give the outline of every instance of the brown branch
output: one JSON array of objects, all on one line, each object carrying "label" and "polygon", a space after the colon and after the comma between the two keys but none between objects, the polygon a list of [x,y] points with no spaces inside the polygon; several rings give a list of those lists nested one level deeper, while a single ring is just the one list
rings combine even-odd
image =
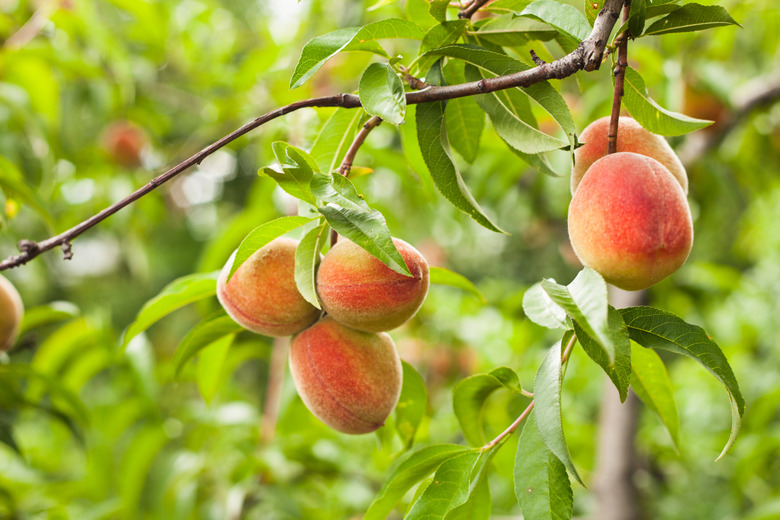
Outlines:
[{"label": "brown branch", "polygon": [[490,0],[472,0],[472,2],[458,13],[458,19],[470,19],[476,11],[480,9],[480,8]]},{"label": "brown branch", "polygon": [[346,153],[339,168],[339,174],[346,177],[349,175],[353,162],[358,151],[365,141],[369,133],[375,128],[381,124],[382,119],[377,116],[373,116],[366,122],[356,136]]},{"label": "brown branch", "polygon": [[[550,63],[517,73],[449,86],[429,86],[422,90],[406,93],[406,104],[426,103],[482,94],[517,87],[526,87],[545,80],[566,78],[581,70],[590,71],[597,70],[600,66],[607,41],[625,0],[607,0],[599,13],[591,33],[572,53]],[[21,240],[19,246],[21,254],[10,257],[0,262],[0,271],[22,265],[44,252],[66,243],[192,166],[197,164],[216,151],[241,136],[278,117],[306,107],[331,107],[356,108],[361,106],[358,95],[344,93],[300,101],[274,110],[248,123],[217,141],[155,178],[132,194],[72,228],[62,233],[39,242]]]},{"label": "brown branch", "polygon": [[[614,71],[615,79],[615,83],[612,108],[608,133],[608,139],[607,154],[611,154],[617,152],[617,143],[621,105],[624,94],[624,86],[625,72],[628,64],[627,57],[628,31],[625,31],[618,36],[616,43],[618,50],[618,57]],[[630,10],[630,0],[628,0],[623,8],[623,22],[628,21]]]},{"label": "brown branch", "polygon": [[60,7],[60,0],[45,0],[38,8],[27,22],[18,30],[5,41],[4,45],[7,49],[16,50],[23,47],[37,36],[46,25],[50,18]]}]

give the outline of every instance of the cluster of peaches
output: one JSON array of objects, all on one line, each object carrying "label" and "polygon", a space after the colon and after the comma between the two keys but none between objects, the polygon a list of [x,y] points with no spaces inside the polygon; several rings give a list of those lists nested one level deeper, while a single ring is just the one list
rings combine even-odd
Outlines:
[{"label": "cluster of peaches", "polygon": [[693,233],[692,219],[686,196],[688,185],[686,171],[667,141],[643,128],[631,118],[620,117],[616,153],[607,155],[609,118],[602,118],[590,124],[582,133],[581,139],[585,144],[575,151],[575,164],[571,179],[572,200],[569,207],[568,226],[571,243],[576,254],[582,263],[600,273],[608,283],[625,290],[640,290],[650,287],[679,269],[687,258],[692,247]]},{"label": "cluster of peaches", "polygon": [[398,401],[402,383],[402,366],[393,341],[385,331],[398,327],[415,315],[425,299],[429,284],[429,269],[425,258],[414,248],[402,240],[392,239],[412,275],[405,276],[395,272],[353,242],[342,238],[324,256],[316,273],[316,289],[324,314],[299,293],[294,276],[297,241],[283,237],[274,240],[257,251],[238,268],[231,278],[227,280],[234,258],[229,259],[218,279],[217,296],[227,313],[241,326],[257,333],[275,337],[292,335],[289,358],[291,373],[300,397],[309,410],[324,423],[341,432],[355,434],[372,432],[382,426]]}]

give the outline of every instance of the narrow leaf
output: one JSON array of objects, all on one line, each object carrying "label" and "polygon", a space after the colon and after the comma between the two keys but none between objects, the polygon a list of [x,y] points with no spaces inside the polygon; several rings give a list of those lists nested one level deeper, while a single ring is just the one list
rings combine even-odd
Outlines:
[{"label": "narrow leaf", "polygon": [[649,307],[631,307],[620,310],[628,329],[631,339],[643,346],[649,348],[668,350],[691,358],[697,361],[718,379],[726,388],[730,399],[732,411],[732,421],[731,434],[726,445],[718,458],[723,457],[734,443],[741,425],[741,418],[744,413],[745,403],[732,369],[720,348],[701,327],[687,323],[679,317],[666,311]]},{"label": "narrow leaf", "polygon": [[361,110],[338,108],[327,121],[318,135],[311,149],[311,155],[319,165],[320,171],[327,173],[333,173],[339,166],[350,145],[359,126],[362,115]]},{"label": "narrow leaf", "polygon": [[450,510],[446,515],[445,520],[489,520],[491,515],[492,501],[490,490],[487,478],[483,476],[472,489],[467,501],[463,504]]},{"label": "narrow leaf", "polygon": [[56,322],[78,317],[80,313],[79,308],[71,302],[61,301],[57,301],[33,307],[25,310],[22,321],[20,325],[19,334],[21,336],[31,330]]},{"label": "narrow leaf", "polygon": [[644,81],[637,71],[628,66],[625,72],[624,93],[624,104],[633,118],[649,131],[660,135],[673,136],[685,134],[709,126],[713,122],[693,118],[685,115],[667,110],[663,108],[650,98]]},{"label": "narrow leaf", "polygon": [[604,350],[610,363],[614,362],[616,349],[615,340],[610,330],[608,319],[608,300],[606,283],[600,275],[591,269],[585,267],[568,286],[560,286],[552,280],[545,280],[541,282],[541,286],[554,302],[565,310],[570,317],[577,322],[584,332],[600,345]]},{"label": "narrow leaf", "polygon": [[313,39],[305,45],[290,82],[290,89],[297,88],[312,76],[325,62],[338,53],[344,51],[367,51],[390,58],[375,40],[391,38],[400,38],[421,39],[424,35],[422,31],[416,24],[402,19],[391,18],[368,24],[362,28],[354,27],[341,29]]},{"label": "narrow leaf", "polygon": [[424,381],[418,372],[407,362],[402,361],[403,371],[402,387],[400,396],[394,412],[396,427],[404,445],[408,449],[413,445],[416,432],[426,412],[428,401],[428,394]]},{"label": "narrow leaf", "polygon": [[646,0],[632,0],[630,8],[630,14],[628,22],[628,28],[631,35],[637,37],[641,35],[644,29],[647,12]]},{"label": "narrow leaf", "polygon": [[542,287],[541,283],[537,283],[527,290],[523,297],[523,311],[530,320],[537,324],[550,329],[562,329],[567,330],[571,328],[567,320],[567,316],[566,312],[562,307],[555,303]]},{"label": "narrow leaf", "polygon": [[573,515],[573,494],[570,482],[564,465],[548,448],[538,431],[535,421],[530,416],[526,422],[519,440],[515,463],[514,474],[515,493],[521,508],[524,518],[536,520],[569,520]]},{"label": "narrow leaf", "polygon": [[[434,49],[457,42],[457,41],[464,32],[469,22],[468,20],[455,20],[444,22],[433,26],[426,33],[421,43],[418,53],[421,56]],[[414,71],[427,71],[433,64],[437,58],[430,55],[430,57],[423,57],[417,60]]]},{"label": "narrow leaf", "polygon": [[519,15],[532,18],[548,24],[554,27],[561,32],[576,39],[578,42],[586,39],[591,31],[591,28],[587,20],[579,10],[572,6],[552,0],[538,0],[527,6]]},{"label": "narrow leaf", "polygon": [[586,18],[591,26],[593,26],[597,17],[599,13],[603,7],[605,0],[584,0],[584,4],[585,14]]},{"label": "narrow leaf", "polygon": [[479,290],[470,280],[459,274],[442,267],[430,267],[430,283],[432,284],[447,285],[461,289],[473,295],[485,304],[486,300],[484,296]]},{"label": "narrow leaf", "polygon": [[442,195],[457,208],[466,213],[477,222],[488,229],[498,232],[503,232],[484,213],[470,192],[461,175],[455,166],[449,152],[449,147],[444,122],[444,112],[445,108],[443,102],[434,102],[418,105],[416,111],[416,122],[419,146],[424,160],[430,171],[435,185]]},{"label": "narrow leaf", "polygon": [[227,280],[229,280],[238,268],[254,253],[273,240],[311,221],[311,218],[296,216],[285,216],[267,222],[257,227],[253,230],[244,238],[236,251],[235,256]]},{"label": "narrow leaf", "polygon": [[486,442],[482,426],[486,400],[492,393],[501,388],[505,388],[517,393],[520,393],[519,379],[514,371],[506,367],[500,367],[488,373],[473,375],[464,379],[457,383],[453,391],[453,409],[465,439],[471,445],[476,447],[483,446]]},{"label": "narrow leaf", "polygon": [[645,348],[632,342],[632,365],[631,386],[637,395],[649,409],[656,413],[666,427],[676,448],[679,448],[679,419],[673,393],[671,382],[665,367],[660,357],[653,349]]},{"label": "narrow leaf", "polygon": [[442,520],[447,512],[465,502],[469,494],[469,485],[472,471],[480,456],[480,451],[470,450],[446,461],[436,470],[433,480],[418,499],[411,507],[404,520]]},{"label": "narrow leaf", "polygon": [[205,347],[226,336],[230,335],[234,335],[244,330],[241,326],[236,323],[230,316],[226,315],[224,311],[220,311],[207,317],[190,330],[181,341],[178,346],[174,357],[175,375],[178,378],[183,368],[189,360]]},{"label": "narrow leaf", "polygon": [[468,97],[452,99],[446,105],[445,114],[446,130],[453,148],[470,164],[474,162],[478,155],[481,136],[485,125],[485,116],[483,111],[472,97]]},{"label": "narrow leaf", "polygon": [[653,23],[645,32],[644,36],[651,36],[672,33],[698,31],[730,25],[739,25],[729,14],[724,7],[716,5],[707,6],[695,3],[688,3],[677,9],[665,17]]},{"label": "narrow leaf", "polygon": [[385,520],[397,502],[416,484],[435,471],[443,462],[469,450],[463,446],[451,444],[435,444],[418,449],[403,456],[391,470],[384,484],[364,515],[363,520]]},{"label": "narrow leaf", "polygon": [[431,0],[430,3],[429,13],[438,21],[442,23],[446,21],[446,11],[449,4],[449,0]]},{"label": "narrow leaf", "polygon": [[328,232],[328,228],[327,223],[323,222],[307,232],[301,240],[296,249],[295,260],[295,279],[298,290],[307,301],[319,309],[321,308],[316,291],[316,270],[320,260],[321,256],[320,252],[322,247],[327,240]]},{"label": "narrow leaf", "polygon": [[573,463],[564,437],[561,412],[561,387],[562,383],[561,342],[557,342],[548,352],[538,370],[534,381],[535,417],[535,423],[539,433],[549,449],[565,466],[580,484],[584,485]]},{"label": "narrow leaf", "polygon": [[406,112],[406,101],[403,83],[393,69],[389,65],[382,63],[372,63],[364,72],[359,83],[359,97],[364,109],[368,114],[379,117],[386,121],[397,125],[403,123]]},{"label": "narrow leaf", "polygon": [[125,331],[122,346],[123,351],[132,339],[165,316],[186,305],[205,298],[212,296],[216,293],[216,283],[218,272],[198,273],[182,277],[170,283],[156,296],[147,302],[140,310],[135,320]]},{"label": "narrow leaf", "polygon": [[200,352],[197,367],[197,376],[196,381],[201,395],[206,402],[210,403],[214,398],[223,378],[225,361],[227,357],[230,347],[236,335],[228,335],[217,340]]},{"label": "narrow leaf", "polygon": [[581,345],[590,358],[594,360],[605,372],[615,385],[618,390],[621,402],[626,401],[631,378],[631,349],[626,326],[619,312],[614,307],[609,307],[608,317],[609,329],[615,348],[615,355],[614,362],[610,362],[603,348],[580,328],[575,320],[574,325],[574,330]]}]

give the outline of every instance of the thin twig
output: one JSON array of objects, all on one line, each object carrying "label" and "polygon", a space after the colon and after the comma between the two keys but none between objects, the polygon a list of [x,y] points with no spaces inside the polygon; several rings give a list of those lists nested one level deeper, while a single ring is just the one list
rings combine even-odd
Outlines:
[{"label": "thin twig", "polygon": [[[628,31],[625,31],[617,37],[618,59],[614,71],[615,79],[615,83],[612,108],[608,134],[608,139],[607,154],[611,154],[617,152],[617,144],[620,114],[622,99],[624,95],[624,85],[625,73],[627,66],[627,55]],[[630,12],[630,0],[628,0],[623,8],[623,23],[628,20]]]},{"label": "thin twig", "polygon": [[18,30],[5,41],[4,45],[7,49],[16,50],[23,47],[37,36],[46,25],[50,18],[60,7],[60,0],[45,0],[38,8],[27,22]]},{"label": "thin twig", "polygon": [[[533,409],[535,404],[535,400],[532,400],[526,408],[510,426],[496,437],[481,448],[482,451],[486,451],[491,449],[501,442],[505,438],[514,433],[522,422],[530,413]],[[561,364],[564,365],[568,362],[568,359],[576,342],[576,335],[573,335],[566,346],[561,358]]]},{"label": "thin twig", "polygon": [[281,337],[273,340],[268,372],[268,380],[266,388],[266,393],[260,427],[260,439],[263,444],[270,444],[275,435],[279,412],[281,407],[282,394],[287,356],[289,345],[289,338]]},{"label": "thin twig", "polygon": [[338,170],[340,175],[348,177],[355,158],[358,151],[365,141],[369,133],[375,128],[381,124],[382,120],[379,116],[374,116],[368,119],[356,136],[345,155]]},{"label": "thin twig", "polygon": [[473,0],[467,7],[463,9],[457,14],[460,19],[470,19],[476,11],[480,9],[480,8],[490,0]]},{"label": "thin twig", "polygon": [[[600,66],[606,43],[625,0],[607,0],[599,13],[591,33],[572,53],[543,66],[516,73],[448,86],[429,86],[422,90],[406,93],[406,104],[418,104],[452,99],[497,91],[515,87],[526,87],[545,80],[566,78],[581,70],[590,71],[597,70]],[[19,246],[21,254],[10,257],[0,262],[0,271],[25,264],[40,254],[70,241],[92,227],[145,195],[241,136],[276,118],[306,107],[331,107],[356,108],[362,106],[357,95],[344,93],[305,100],[278,108],[244,125],[157,177],[130,195],[70,229],[40,242],[21,240]]]}]

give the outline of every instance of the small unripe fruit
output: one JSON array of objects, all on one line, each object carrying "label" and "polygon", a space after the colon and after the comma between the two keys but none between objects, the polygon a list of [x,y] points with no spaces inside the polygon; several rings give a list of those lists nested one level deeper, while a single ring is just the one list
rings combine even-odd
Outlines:
[{"label": "small unripe fruit", "polygon": [[264,335],[277,337],[295,334],[314,322],[321,312],[302,297],[297,288],[294,276],[295,254],[297,241],[284,237],[273,240],[257,251],[242,264],[227,282],[227,277],[233,263],[235,252],[223,268],[218,279],[217,296],[223,307],[233,320],[248,330]]},{"label": "small unripe fruit", "polygon": [[13,284],[4,277],[0,275],[0,351],[5,351],[10,349],[14,344],[18,336],[20,323],[24,312],[23,304],[20,296]]},{"label": "small unripe fruit", "polygon": [[413,276],[402,275],[390,269],[378,259],[353,242],[342,238],[325,256],[317,273],[317,291],[324,310],[336,320],[352,328],[367,332],[387,331],[400,326],[416,314],[425,299],[429,285],[429,268],[426,260],[416,249],[400,239],[392,239]]},{"label": "small unripe fruit", "polygon": [[[662,163],[680,184],[685,194],[688,190],[688,181],[685,168],[666,140],[661,136],[651,133],[630,117],[620,117],[619,120],[616,152],[632,152],[650,157]],[[583,176],[593,163],[607,154],[608,136],[610,117],[604,117],[593,122],[585,128],[578,139],[585,144],[574,151],[575,161],[571,178],[571,192],[574,194]]]},{"label": "small unripe fruit", "polygon": [[685,195],[676,179],[661,163],[649,157],[633,153],[623,152],[608,155],[594,163],[583,178],[571,201],[568,218],[569,235],[574,251],[583,264],[599,272],[607,282],[626,290],[645,289],[670,275],[684,263],[691,249],[693,236],[692,219]]},{"label": "small unripe fruit", "polygon": [[301,399],[310,411],[325,424],[343,433],[356,434],[369,433],[381,427],[397,403],[402,385],[402,366],[392,339],[385,333],[367,333],[354,330],[339,323],[330,317],[326,317],[292,338],[289,358],[292,377]]}]

